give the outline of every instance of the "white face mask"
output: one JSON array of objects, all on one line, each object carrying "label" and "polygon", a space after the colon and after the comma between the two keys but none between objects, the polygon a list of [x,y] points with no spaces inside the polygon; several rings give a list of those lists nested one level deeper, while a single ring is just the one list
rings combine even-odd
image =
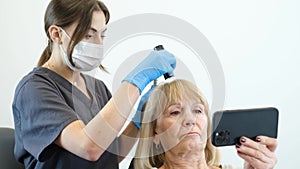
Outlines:
[{"label": "white face mask", "polygon": [[[73,50],[72,55],[72,59],[75,66],[72,65],[66,53],[63,49],[61,44],[60,46],[62,51],[63,51],[64,59],[69,68],[75,71],[90,71],[100,66],[101,63],[103,59],[103,45],[99,44],[95,44],[81,41],[77,44],[76,44]],[[69,39],[71,39],[63,29],[62,30],[66,35]]]}]

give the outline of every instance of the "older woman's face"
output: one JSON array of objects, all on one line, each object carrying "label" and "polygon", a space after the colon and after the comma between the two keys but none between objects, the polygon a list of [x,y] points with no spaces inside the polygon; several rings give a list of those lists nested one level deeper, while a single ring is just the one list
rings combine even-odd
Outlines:
[{"label": "older woman's face", "polygon": [[194,100],[183,100],[183,101],[176,103],[170,105],[157,120],[157,125],[155,130],[156,134],[154,140],[155,144],[161,143],[165,152],[173,148],[178,148],[186,150],[194,150],[198,151],[200,149],[204,149],[206,145],[207,135],[207,131],[208,119],[206,114],[204,110],[204,105],[199,102]]}]

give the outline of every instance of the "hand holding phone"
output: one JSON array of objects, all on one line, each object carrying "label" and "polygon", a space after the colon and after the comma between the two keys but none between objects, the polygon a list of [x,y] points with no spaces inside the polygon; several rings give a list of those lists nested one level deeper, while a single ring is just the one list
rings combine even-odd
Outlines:
[{"label": "hand holding phone", "polygon": [[218,111],[213,114],[212,125],[212,141],[213,145],[218,146],[224,146],[235,145],[238,141],[241,136],[247,137],[254,140],[256,136],[261,135],[270,137],[277,138],[278,122],[278,115],[279,113],[277,109],[273,107],[268,107],[266,108],[240,109],[234,110],[228,110]]}]

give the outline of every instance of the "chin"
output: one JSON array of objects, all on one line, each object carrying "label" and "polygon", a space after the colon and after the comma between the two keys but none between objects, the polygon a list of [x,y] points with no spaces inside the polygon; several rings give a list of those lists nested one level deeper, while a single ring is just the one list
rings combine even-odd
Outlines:
[{"label": "chin", "polygon": [[196,144],[202,146],[203,146],[205,147],[206,145],[207,140],[206,136],[205,138],[198,135],[197,136],[195,135],[191,135],[193,136],[188,136],[184,137],[184,139],[182,141],[190,142],[190,144]]},{"label": "chin", "polygon": [[200,136],[188,136],[186,137],[180,142],[186,146],[188,146],[188,148],[198,149],[204,146],[205,148],[205,144],[206,142],[201,141],[199,137]]}]

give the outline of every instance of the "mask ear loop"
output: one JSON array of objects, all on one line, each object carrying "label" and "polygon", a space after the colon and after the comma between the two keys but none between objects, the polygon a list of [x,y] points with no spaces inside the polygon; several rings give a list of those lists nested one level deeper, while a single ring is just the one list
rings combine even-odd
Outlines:
[{"label": "mask ear loop", "polygon": [[[79,70],[74,66],[72,65],[67,55],[67,52],[65,52],[62,46],[62,43],[59,45],[63,55],[63,57],[65,61],[65,62],[70,69],[74,71],[81,71]],[[62,32],[66,35],[69,40],[71,40],[71,37],[67,34],[63,28],[59,27]]]},{"label": "mask ear loop", "polygon": [[59,45],[63,55],[63,57],[65,61],[65,62],[70,69],[74,71],[81,71],[79,70],[74,66],[72,65],[67,55],[64,51],[62,45],[61,44]]},{"label": "mask ear loop", "polygon": [[63,28],[59,27],[62,32],[69,38],[70,41],[71,39],[71,37],[67,34]]}]

